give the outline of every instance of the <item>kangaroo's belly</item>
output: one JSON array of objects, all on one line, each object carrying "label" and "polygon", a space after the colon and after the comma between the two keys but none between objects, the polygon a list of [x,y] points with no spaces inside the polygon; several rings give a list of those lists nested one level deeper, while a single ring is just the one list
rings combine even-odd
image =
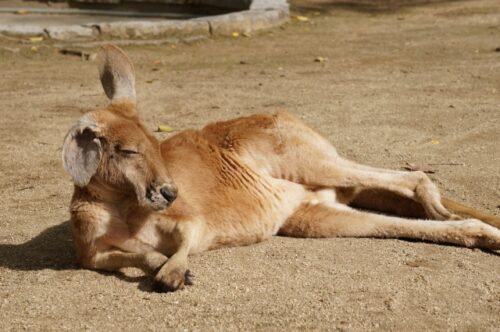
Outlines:
[{"label": "kangaroo's belly", "polygon": [[[253,206],[253,208],[243,205],[224,208],[220,215],[214,215],[207,223],[210,227],[208,237],[210,240],[209,246],[199,251],[223,247],[238,246],[247,245],[263,241],[276,234],[289,217],[304,206],[312,204],[334,205],[337,203],[334,189],[324,189],[317,191],[311,191],[299,184],[281,179],[272,179],[271,182],[276,190],[276,194],[266,197],[266,203],[263,210],[261,206]],[[260,205],[256,201],[255,205]]]}]

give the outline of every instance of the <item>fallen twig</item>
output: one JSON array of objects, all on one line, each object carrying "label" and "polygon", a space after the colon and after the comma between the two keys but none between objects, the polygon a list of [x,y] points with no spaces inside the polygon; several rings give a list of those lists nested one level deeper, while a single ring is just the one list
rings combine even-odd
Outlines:
[{"label": "fallen twig", "polygon": [[30,189],[34,189],[34,186],[28,186],[26,187],[21,188],[17,191],[22,191]]},{"label": "fallen twig", "polygon": [[430,163],[427,165],[434,166],[465,166],[465,164],[463,163]]},{"label": "fallen twig", "polygon": [[422,171],[422,172],[431,174],[435,173],[435,169],[434,171],[429,165],[421,164],[415,164],[407,162],[405,166],[403,166],[403,169],[405,169],[409,171]]},{"label": "fallen twig", "polygon": [[78,50],[64,49],[60,49],[59,52],[60,53],[64,55],[68,55],[81,57],[84,60],[89,60],[93,61],[95,57],[95,54],[90,53]]}]

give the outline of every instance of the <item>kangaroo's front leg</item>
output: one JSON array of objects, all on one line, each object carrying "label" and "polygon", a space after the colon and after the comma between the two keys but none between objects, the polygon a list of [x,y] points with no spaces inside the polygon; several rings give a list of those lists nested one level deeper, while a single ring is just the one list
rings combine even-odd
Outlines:
[{"label": "kangaroo's front leg", "polygon": [[115,271],[127,267],[133,267],[138,268],[151,275],[155,272],[167,261],[167,257],[160,253],[154,251],[143,253],[130,253],[117,250],[112,250],[114,251],[100,252],[95,254],[90,263],[91,264],[90,268],[109,271]]},{"label": "kangaroo's front leg", "polygon": [[183,221],[176,224],[173,230],[174,236],[179,239],[180,243],[178,249],[159,270],[155,277],[155,282],[154,287],[156,291],[163,292],[168,292],[183,289],[185,285],[190,285],[192,284],[190,271],[188,269],[188,255],[193,246],[197,241],[200,228],[197,222]]},{"label": "kangaroo's front leg", "polygon": [[105,228],[95,216],[104,215],[108,215],[94,206],[84,206],[85,209],[73,211],[72,220],[73,236],[76,254],[78,260],[82,267],[90,269],[112,271],[116,271],[122,268],[130,267],[139,268],[149,275],[153,275],[168,259],[165,255],[156,251],[151,247],[129,237],[128,233],[122,231],[120,227],[113,229],[112,235],[99,236],[98,231]]}]

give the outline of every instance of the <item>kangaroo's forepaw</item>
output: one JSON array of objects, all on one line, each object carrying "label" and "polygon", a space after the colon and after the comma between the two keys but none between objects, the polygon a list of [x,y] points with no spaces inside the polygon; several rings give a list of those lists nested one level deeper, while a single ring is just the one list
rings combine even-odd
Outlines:
[{"label": "kangaroo's forepaw", "polygon": [[154,280],[153,286],[153,290],[157,292],[172,292],[178,290],[184,289],[185,285],[191,285],[193,284],[192,280],[193,276],[189,270],[185,270],[177,268],[162,274],[162,270],[158,273]]}]

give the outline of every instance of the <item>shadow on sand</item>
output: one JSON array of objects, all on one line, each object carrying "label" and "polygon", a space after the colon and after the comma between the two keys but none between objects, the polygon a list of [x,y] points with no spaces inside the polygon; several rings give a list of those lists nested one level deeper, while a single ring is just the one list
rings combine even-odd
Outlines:
[{"label": "shadow on sand", "polygon": [[[67,270],[80,269],[74,258],[74,253],[70,222],[67,220],[55,226],[49,227],[38,235],[26,242],[21,244],[0,244],[0,267],[4,267],[9,269],[23,271],[34,271],[46,269],[57,270]],[[113,272],[95,271],[103,275],[116,277],[126,282],[138,283],[138,289],[147,292],[152,292],[152,278],[148,276],[129,276],[119,271]]]},{"label": "shadow on sand", "polygon": [[378,13],[395,11],[406,8],[426,5],[438,3],[453,2],[458,2],[464,0],[332,0],[326,1],[304,0],[291,0],[290,2],[292,10],[301,11],[308,11],[327,12],[340,9],[368,13]]},{"label": "shadow on sand", "polygon": [[32,239],[22,244],[0,244],[0,266],[9,268],[9,269],[29,271],[46,269],[59,270],[75,269],[77,266],[74,259],[74,254],[69,221],[65,221],[57,225],[48,228]]}]

